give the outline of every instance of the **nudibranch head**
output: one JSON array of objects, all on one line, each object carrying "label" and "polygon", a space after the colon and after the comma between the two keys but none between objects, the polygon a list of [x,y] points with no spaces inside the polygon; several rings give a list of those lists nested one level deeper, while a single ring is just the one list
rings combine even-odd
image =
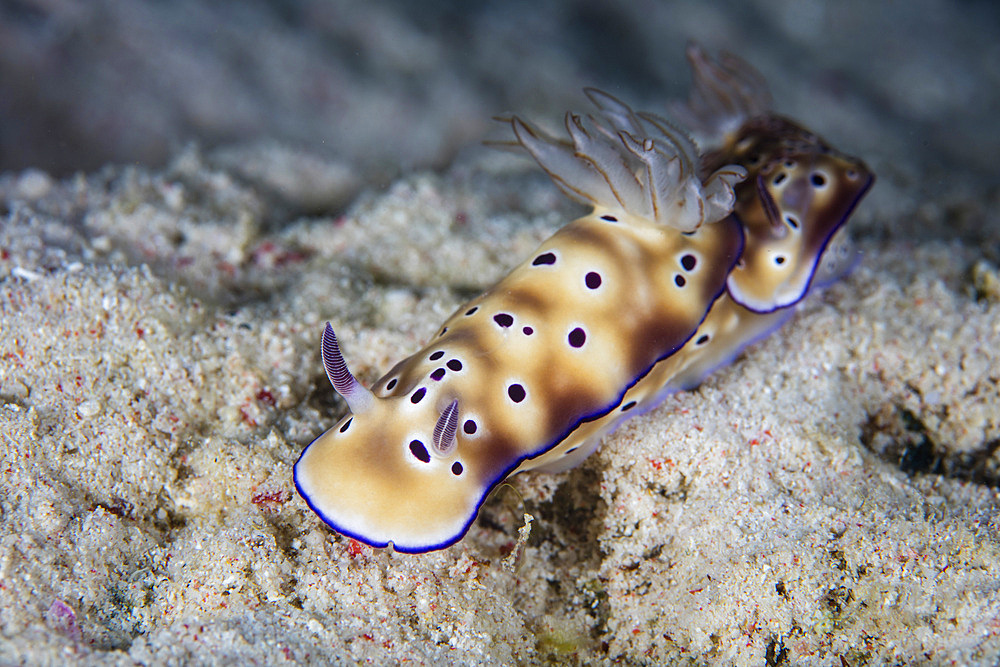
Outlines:
[{"label": "nudibranch head", "polygon": [[[293,469],[296,486],[311,508],[331,527],[374,546],[393,545],[400,552],[422,552],[449,545],[465,533],[483,499],[483,471],[489,472],[489,457],[459,456],[456,445],[461,409],[457,400],[446,398],[445,392],[429,392],[425,386],[408,393],[379,396],[362,387],[348,372],[331,327],[327,324],[323,339],[324,363],[337,391],[347,400],[352,411],[316,440],[303,453]],[[359,403],[356,396],[362,391],[368,395]]]}]

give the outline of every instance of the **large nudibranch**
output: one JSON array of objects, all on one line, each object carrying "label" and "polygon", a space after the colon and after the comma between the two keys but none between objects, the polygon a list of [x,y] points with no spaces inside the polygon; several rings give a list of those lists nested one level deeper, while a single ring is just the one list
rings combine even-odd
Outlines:
[{"label": "large nudibranch", "polygon": [[822,255],[874,178],[859,160],[840,154],[811,132],[767,112],[769,96],[760,76],[733,55],[713,61],[695,46],[687,52],[695,74],[692,97],[681,111],[699,132],[715,133],[718,147],[700,156],[690,136],[659,116],[635,112],[612,96],[592,89],[585,92],[597,108],[596,115],[566,114],[567,141],[554,138],[516,117],[509,119],[518,145],[525,148],[568,196],[593,206],[592,213],[563,227],[492,289],[456,310],[425,348],[397,364],[369,390],[351,375],[329,323],[322,336],[322,356],[328,377],[351,411],[305,450],[295,466],[296,487],[312,509],[335,530],[373,546],[393,545],[400,552],[422,552],[450,546],[466,533],[488,493],[511,474],[534,469],[558,471],[580,463],[623,420],[656,404],[669,392],[691,387],[750,343],[777,327],[806,295],[816,275],[835,275],[839,270]]}]

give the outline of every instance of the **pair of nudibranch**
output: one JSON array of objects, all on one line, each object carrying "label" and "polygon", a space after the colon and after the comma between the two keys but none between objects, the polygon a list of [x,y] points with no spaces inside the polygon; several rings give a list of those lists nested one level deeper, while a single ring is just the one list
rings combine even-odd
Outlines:
[{"label": "pair of nudibranch", "polygon": [[677,110],[699,133],[712,135],[718,147],[700,155],[692,138],[655,114],[636,113],[610,95],[591,89],[585,92],[597,109],[596,115],[566,114],[569,141],[555,139],[516,117],[509,119],[518,145],[526,149],[569,197],[593,206],[592,213],[563,227],[494,287],[458,309],[424,348],[399,363],[368,390],[350,374],[329,323],[323,335],[322,354],[328,377],[351,411],[305,450],[295,467],[295,484],[311,508],[335,530],[371,545],[418,553],[448,546],[464,536],[489,492],[511,474],[532,469],[558,471],[580,463],[623,420],[654,405],[670,392],[691,387],[750,343],[777,327],[814,285],[841,273],[830,240],[874,181],[862,162],[834,151],[818,136],[768,111],[769,95],[759,75],[733,55],[713,61],[695,46],[687,52],[694,71],[694,88],[688,103]]}]

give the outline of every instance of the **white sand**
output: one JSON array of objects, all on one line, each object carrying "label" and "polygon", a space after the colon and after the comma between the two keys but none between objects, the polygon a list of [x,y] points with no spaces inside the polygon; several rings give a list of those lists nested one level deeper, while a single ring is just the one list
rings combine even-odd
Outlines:
[{"label": "white sand", "polygon": [[[753,664],[782,654],[800,664],[929,660],[987,661],[1000,652],[995,470],[986,460],[948,475],[908,474],[875,454],[908,434],[951,462],[999,438],[997,301],[977,300],[964,269],[975,253],[954,243],[863,242],[863,262],[847,280],[811,297],[795,320],[694,391],[669,398],[659,409],[626,423],[584,467],[559,476],[529,475],[514,481],[536,521],[514,574],[502,565],[517,536],[523,506],[509,491],[491,500],[466,540],[440,553],[409,557],[362,547],[327,530],[294,493],[289,470],[302,446],[341,412],[321,372],[317,346],[322,320],[333,319],[359,375],[367,381],[428,336],[468,289],[484,287],[556,225],[554,217],[501,216],[492,197],[473,199],[482,179],[511,183],[513,158],[485,155],[444,177],[413,176],[337,219],[309,219],[270,235],[240,221],[253,213],[253,194],[191,160],[165,174],[128,169],[111,178],[49,183],[41,199],[19,201],[3,234],[2,343],[3,522],[0,599],[5,660],[116,662],[219,658],[267,663],[313,659],[522,662],[546,659],[661,661],[700,656],[710,662]],[[519,208],[533,208],[548,188],[539,177]],[[8,190],[26,189],[37,174],[8,180]],[[157,270],[124,266],[137,251]],[[157,272],[175,275],[173,288]]]}]

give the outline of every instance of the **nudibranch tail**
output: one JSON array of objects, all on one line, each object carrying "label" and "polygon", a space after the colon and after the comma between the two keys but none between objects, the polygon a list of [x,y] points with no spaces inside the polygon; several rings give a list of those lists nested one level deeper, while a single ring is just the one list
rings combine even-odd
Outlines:
[{"label": "nudibranch tail", "polygon": [[515,137],[566,194],[573,199],[624,216],[637,217],[685,232],[692,232],[703,224],[716,221],[729,214],[735,201],[734,186],[746,176],[745,168],[735,164],[721,166],[702,182],[697,172],[698,154],[696,145],[690,137],[664,120],[651,114],[637,114],[612,95],[588,88],[586,93],[601,113],[601,118],[568,114],[565,124],[572,143],[558,140],[515,116],[510,120]]}]

